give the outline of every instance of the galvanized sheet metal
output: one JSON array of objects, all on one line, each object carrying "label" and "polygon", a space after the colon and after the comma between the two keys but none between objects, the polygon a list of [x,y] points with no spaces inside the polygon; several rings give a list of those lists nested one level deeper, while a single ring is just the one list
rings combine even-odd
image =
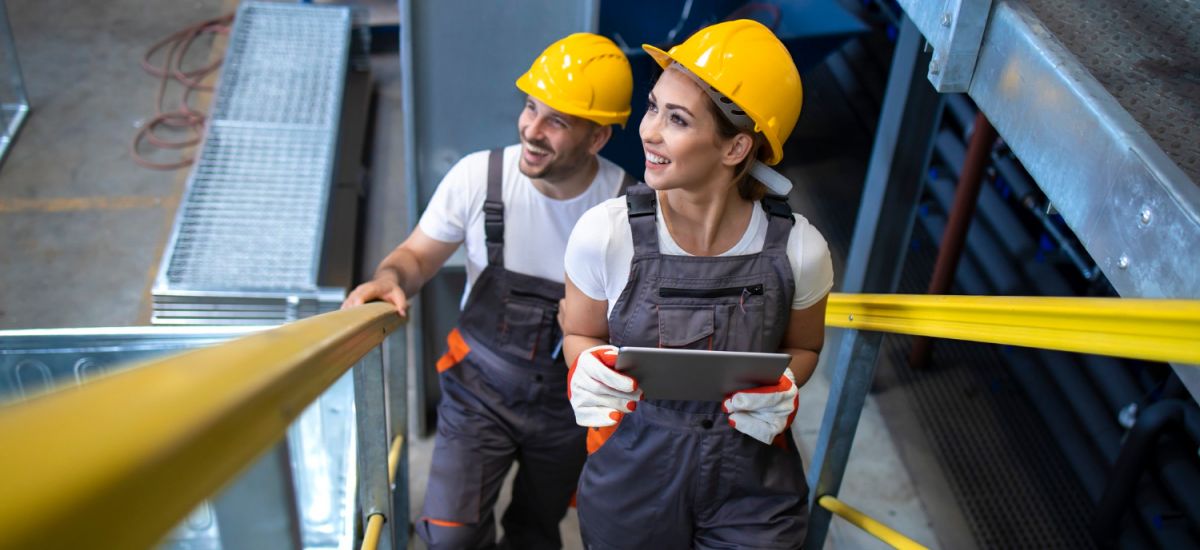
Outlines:
[{"label": "galvanized sheet metal", "polygon": [[1200,3],[1186,0],[1027,0],[1028,7],[1056,40],[1063,44],[1189,177],[1193,183],[1200,184]]},{"label": "galvanized sheet metal", "polygon": [[[1186,52],[1195,32],[1182,41],[1172,38],[1195,28],[1195,5],[1176,2],[1094,3],[1071,2],[1055,6],[1040,0],[995,0],[968,93],[987,116],[1122,297],[1200,298],[1200,278],[1195,251],[1200,248],[1200,186],[1182,167],[1195,165],[1195,123],[1177,119],[1196,112],[1196,94],[1180,94],[1178,87],[1195,85],[1189,73],[1158,75],[1163,67],[1179,67],[1193,62],[1196,52]],[[913,20],[931,20],[940,3],[910,3]],[[1200,373],[1190,368],[1175,368],[1194,395],[1200,392]],[[1142,9],[1142,16],[1129,15]]]}]

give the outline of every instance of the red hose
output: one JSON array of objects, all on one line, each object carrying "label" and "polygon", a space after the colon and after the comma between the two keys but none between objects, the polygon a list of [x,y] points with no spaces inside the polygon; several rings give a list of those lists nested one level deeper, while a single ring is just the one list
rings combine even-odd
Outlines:
[{"label": "red hose", "polygon": [[[191,108],[188,102],[193,91],[211,92],[214,88],[200,83],[220,66],[224,58],[218,58],[200,68],[188,70],[183,69],[183,59],[194,41],[203,34],[227,35],[234,16],[230,14],[190,25],[157,42],[147,50],[141,61],[142,68],[148,73],[159,78],[159,85],[155,105],[155,115],[146,121],[135,134],[130,145],[131,158],[139,165],[150,169],[171,170],[188,166],[195,160],[191,156],[175,162],[157,162],[148,160],[138,152],[143,142],[155,148],[177,150],[196,145],[200,142],[205,127],[206,115]],[[178,108],[168,111],[162,110],[167,88],[170,81],[180,84],[184,89]],[[157,128],[189,129],[191,137],[182,141],[166,139],[155,133]],[[151,58],[164,47],[168,50],[161,66],[152,64]]]}]

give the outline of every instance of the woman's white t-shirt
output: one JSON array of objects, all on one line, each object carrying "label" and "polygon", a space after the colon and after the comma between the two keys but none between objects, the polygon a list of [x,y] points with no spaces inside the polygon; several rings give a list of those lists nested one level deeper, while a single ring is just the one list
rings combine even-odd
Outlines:
[{"label": "woman's white t-shirt", "polygon": [[[578,289],[593,300],[607,300],[609,315],[628,282],[634,250],[626,199],[619,197],[604,202],[587,211],[579,220],[571,234],[566,248],[565,263],[566,274]],[[825,239],[802,215],[794,214],[795,222],[788,237],[787,252],[796,287],[791,309],[805,309],[815,304],[828,294],[833,284],[833,273],[830,253]],[[755,207],[748,227],[739,242],[720,256],[732,256],[753,254],[763,251],[769,219],[762,208]],[[660,201],[656,201],[658,237],[660,252],[665,255],[688,255],[671,236],[663,220]]]},{"label": "woman's white t-shirt", "polygon": [[[563,282],[562,262],[568,236],[580,216],[589,209],[616,195],[624,175],[622,169],[608,160],[598,157],[599,169],[589,188],[576,197],[564,200],[553,199],[541,193],[519,169],[520,145],[510,145],[503,151],[502,198],[505,206],[504,267],[508,270],[557,282]],[[467,279],[462,300],[463,306],[475,282],[487,264],[483,206],[487,196],[487,170],[489,151],[479,151],[466,156],[453,166],[439,184],[419,221],[419,226],[426,235],[439,241],[454,243],[465,242]]]}]

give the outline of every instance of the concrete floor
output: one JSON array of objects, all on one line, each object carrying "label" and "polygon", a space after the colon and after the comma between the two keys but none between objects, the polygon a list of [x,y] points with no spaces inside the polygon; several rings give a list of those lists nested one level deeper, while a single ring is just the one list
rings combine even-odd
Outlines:
[{"label": "concrete floor", "polygon": [[[146,47],[179,27],[229,11],[235,2],[220,0],[154,3],[119,0],[101,3],[19,0],[7,5],[33,110],[0,170],[0,329],[135,325],[149,322],[149,292],[186,178],[186,171],[160,172],[137,167],[129,158],[129,142],[138,125],[152,113],[157,81],[144,73],[137,64]],[[847,502],[931,547],[964,547],[944,542],[938,533],[947,525],[938,525],[928,511],[948,506],[930,485],[914,486],[901,453],[910,435],[890,433],[873,398],[868,403],[855,443],[842,497]],[[398,64],[392,56],[373,59],[379,91],[371,175],[377,187],[392,190],[367,203],[377,229],[366,236],[364,264],[370,267],[404,236],[409,223],[403,216],[403,197],[396,198],[403,167]],[[829,384],[823,368],[803,390],[795,429],[807,462],[811,456]],[[413,438],[411,449],[410,483],[413,518],[420,514],[433,439]],[[835,519],[827,548],[880,548],[882,543]],[[581,548],[573,511],[562,525],[567,548]],[[812,163],[812,174],[844,172],[845,167],[832,160]],[[819,225],[853,222],[828,213],[807,213]],[[207,44],[192,53],[199,60],[208,54]],[[823,93],[814,87],[808,94],[812,103]]]},{"label": "concrete floor", "polygon": [[[182,26],[221,14],[223,0],[154,3],[132,0],[89,2],[20,0],[7,3],[31,110],[0,171],[0,328],[40,328],[138,325],[149,321],[148,293],[184,182],[185,172],[148,170],[134,165],[128,152],[130,140],[142,121],[152,115],[158,80],[143,72],[138,63],[147,47]],[[198,43],[191,57],[202,61],[208,54],[208,44]]]}]

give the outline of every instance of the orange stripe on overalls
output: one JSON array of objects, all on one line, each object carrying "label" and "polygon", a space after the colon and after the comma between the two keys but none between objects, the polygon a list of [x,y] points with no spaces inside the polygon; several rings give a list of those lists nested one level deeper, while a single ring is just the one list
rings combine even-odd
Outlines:
[{"label": "orange stripe on overalls", "polygon": [[453,367],[459,363],[469,354],[470,350],[469,346],[462,337],[458,329],[454,328],[449,334],[447,338],[448,350],[436,363],[437,372],[441,373]]},{"label": "orange stripe on overalls", "polygon": [[431,524],[443,527],[462,527],[466,525],[463,523],[451,521],[439,520],[427,517],[423,520]]}]

